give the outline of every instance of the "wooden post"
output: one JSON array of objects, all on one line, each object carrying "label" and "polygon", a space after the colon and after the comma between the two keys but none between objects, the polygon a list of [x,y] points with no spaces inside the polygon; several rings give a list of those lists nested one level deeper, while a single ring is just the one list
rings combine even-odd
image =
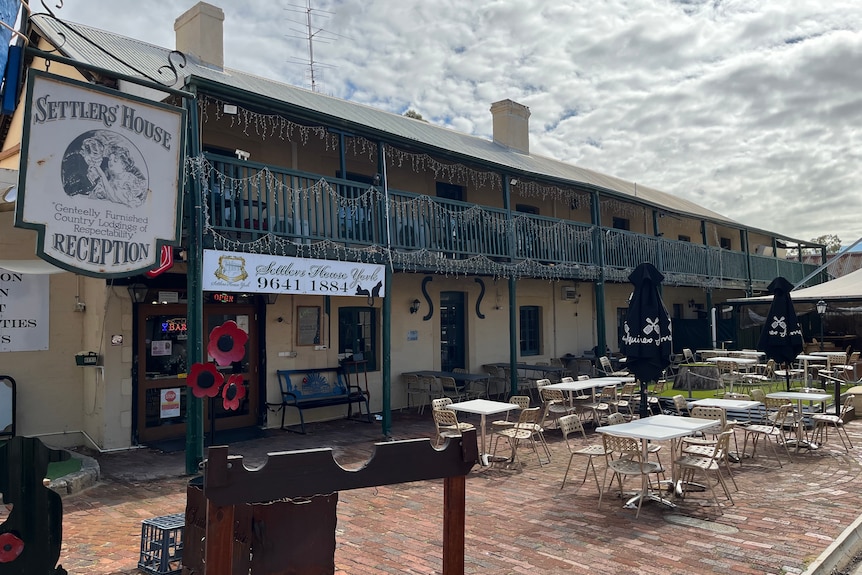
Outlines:
[{"label": "wooden post", "polygon": [[444,478],[443,564],[443,575],[464,575],[466,485],[466,475]]},{"label": "wooden post", "polygon": [[205,571],[206,575],[232,575],[234,542],[234,506],[218,506],[207,500],[207,519],[204,551]]}]

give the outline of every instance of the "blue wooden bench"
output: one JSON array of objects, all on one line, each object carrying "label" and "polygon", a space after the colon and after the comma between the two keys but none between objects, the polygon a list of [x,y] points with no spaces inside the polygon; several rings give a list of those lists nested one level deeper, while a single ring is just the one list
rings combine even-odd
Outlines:
[{"label": "blue wooden bench", "polygon": [[339,405],[348,405],[347,417],[351,418],[353,414],[352,408],[353,404],[358,404],[358,416],[362,417],[362,405],[365,404],[365,416],[368,422],[372,422],[368,399],[369,395],[367,389],[363,390],[357,385],[348,385],[345,381],[342,367],[326,367],[289,370],[277,370],[277,374],[282,398],[281,404],[276,404],[282,411],[281,429],[285,429],[284,421],[287,407],[293,407],[298,410],[300,421],[300,433],[306,434],[303,412],[306,409]]}]

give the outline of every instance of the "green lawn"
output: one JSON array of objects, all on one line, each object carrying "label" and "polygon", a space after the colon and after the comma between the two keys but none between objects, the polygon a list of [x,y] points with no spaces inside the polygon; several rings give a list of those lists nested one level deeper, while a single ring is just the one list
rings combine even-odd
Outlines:
[{"label": "green lawn", "polygon": [[75,472],[80,470],[82,466],[81,460],[77,458],[71,457],[66,461],[49,463],[46,478],[53,480]]}]

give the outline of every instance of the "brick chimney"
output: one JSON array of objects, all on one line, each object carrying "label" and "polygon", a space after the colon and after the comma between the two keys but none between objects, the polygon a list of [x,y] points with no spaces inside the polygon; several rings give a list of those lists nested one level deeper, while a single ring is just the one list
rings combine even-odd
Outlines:
[{"label": "brick chimney", "polygon": [[493,120],[493,141],[501,146],[529,155],[529,120],[530,112],[528,107],[507,99],[492,104],[490,109]]},{"label": "brick chimney", "polygon": [[220,8],[204,2],[199,2],[175,20],[174,28],[176,36],[176,49],[184,53],[194,55],[203,62],[219,69],[224,69],[224,54],[223,31],[224,12]]}]

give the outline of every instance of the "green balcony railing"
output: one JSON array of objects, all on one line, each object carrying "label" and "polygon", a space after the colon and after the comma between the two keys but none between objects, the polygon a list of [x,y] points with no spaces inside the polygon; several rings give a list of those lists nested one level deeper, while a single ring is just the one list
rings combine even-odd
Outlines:
[{"label": "green balcony railing", "polygon": [[[280,168],[209,154],[200,175],[204,184],[207,225],[213,232],[238,241],[253,240],[271,234],[302,246],[326,241],[345,246],[379,246],[399,251],[428,250],[452,258],[466,259],[478,255],[500,261],[534,261],[539,265],[566,264],[599,270],[593,245],[594,225],[518,212],[509,215],[506,210],[391,189],[385,195],[382,186]],[[599,228],[607,280],[624,282],[629,272],[642,262],[649,262],[673,277],[676,284],[715,285],[715,281],[743,284],[748,282],[749,256],[744,253],[610,228]],[[751,284],[761,288],[779,274],[795,283],[814,267],[765,256],[751,255]]]}]

